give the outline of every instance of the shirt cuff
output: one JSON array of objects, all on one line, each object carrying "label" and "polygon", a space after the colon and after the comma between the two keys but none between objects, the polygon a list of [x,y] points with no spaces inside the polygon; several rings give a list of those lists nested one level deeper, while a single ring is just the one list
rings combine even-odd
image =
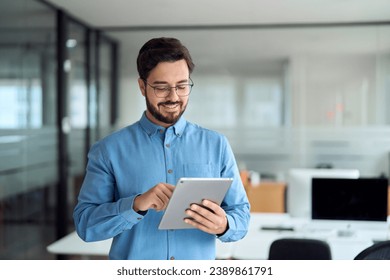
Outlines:
[{"label": "shirt cuff", "polygon": [[221,234],[217,235],[217,236],[221,241],[225,242],[229,241],[229,237],[231,236],[234,231],[232,227],[233,226],[234,228],[234,221],[232,217],[228,215],[226,215],[227,219],[227,229]]},{"label": "shirt cuff", "polygon": [[218,238],[224,235],[229,229],[229,222],[227,216],[226,217],[227,223],[226,228],[224,232],[220,234],[217,234],[217,236]]},{"label": "shirt cuff", "polygon": [[139,222],[143,219],[147,212],[148,211],[141,211],[137,212],[133,210],[133,206],[135,197],[139,195],[135,195],[130,197],[121,199],[121,201],[119,207],[119,211],[121,216],[128,222],[133,225],[138,223]]}]

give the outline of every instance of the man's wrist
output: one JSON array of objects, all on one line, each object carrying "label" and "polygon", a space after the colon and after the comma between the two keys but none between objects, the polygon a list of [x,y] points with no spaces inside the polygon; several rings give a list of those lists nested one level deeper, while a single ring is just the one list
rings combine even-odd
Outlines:
[{"label": "man's wrist", "polygon": [[142,212],[142,209],[141,211],[138,205],[138,199],[140,195],[139,193],[134,199],[132,207],[134,211],[138,213],[138,212]]},{"label": "man's wrist", "polygon": [[227,217],[225,215],[226,221],[226,227],[224,231],[222,233],[218,234],[217,233],[217,237],[223,236],[229,229],[229,225]]}]

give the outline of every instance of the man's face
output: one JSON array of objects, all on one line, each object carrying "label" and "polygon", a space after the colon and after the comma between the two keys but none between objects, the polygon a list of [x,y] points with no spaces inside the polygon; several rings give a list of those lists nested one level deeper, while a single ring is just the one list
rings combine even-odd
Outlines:
[{"label": "man's face", "polygon": [[185,110],[188,102],[189,96],[178,96],[175,89],[171,89],[169,95],[165,97],[157,97],[152,86],[165,87],[174,87],[181,84],[190,84],[188,67],[185,60],[180,60],[175,62],[161,62],[151,71],[147,80],[148,86],[143,80],[139,79],[138,81],[141,92],[145,96],[147,109],[146,116],[154,123],[166,127],[175,124]]}]

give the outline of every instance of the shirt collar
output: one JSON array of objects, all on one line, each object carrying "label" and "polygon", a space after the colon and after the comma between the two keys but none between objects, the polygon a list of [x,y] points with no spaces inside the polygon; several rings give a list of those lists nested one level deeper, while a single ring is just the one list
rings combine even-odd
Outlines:
[{"label": "shirt collar", "polygon": [[186,126],[187,122],[183,116],[181,116],[179,120],[173,125],[175,135],[179,137],[182,135],[183,135],[184,130]]},{"label": "shirt collar", "polygon": [[[161,126],[155,124],[149,120],[146,116],[146,112],[144,112],[140,120],[140,124],[143,129],[149,134],[147,135],[152,135],[162,130],[165,130],[165,128]],[[174,130],[175,135],[179,137],[183,134],[185,127],[187,122],[184,117],[180,117],[180,119],[172,126]]]}]

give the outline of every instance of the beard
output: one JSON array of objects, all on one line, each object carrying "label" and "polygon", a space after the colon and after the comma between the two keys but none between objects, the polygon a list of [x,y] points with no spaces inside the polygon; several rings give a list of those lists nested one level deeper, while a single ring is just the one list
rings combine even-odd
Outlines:
[{"label": "beard", "polygon": [[[169,101],[167,101],[158,103],[156,107],[151,104],[146,94],[145,96],[147,109],[154,118],[163,123],[171,125],[176,123],[182,115],[186,109],[186,104],[185,107],[182,101],[173,102]],[[175,112],[168,112],[164,113],[164,114],[160,112],[159,107],[163,105],[176,105],[174,104],[178,104],[180,109],[179,113]]]}]

